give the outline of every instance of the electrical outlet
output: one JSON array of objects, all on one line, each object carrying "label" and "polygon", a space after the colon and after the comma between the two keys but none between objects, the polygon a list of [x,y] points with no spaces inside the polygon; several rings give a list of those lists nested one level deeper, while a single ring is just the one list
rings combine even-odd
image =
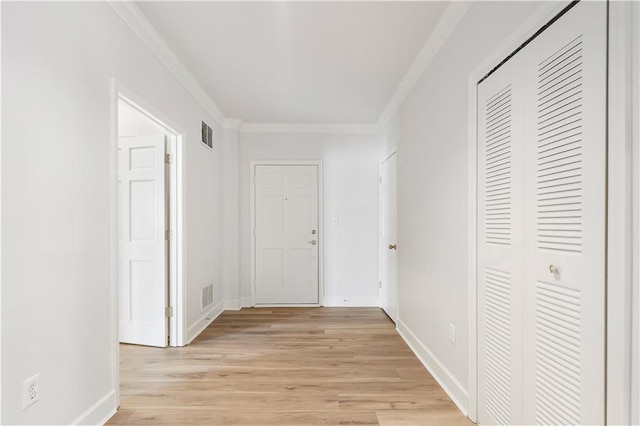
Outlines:
[{"label": "electrical outlet", "polygon": [[456,334],[455,325],[451,323],[449,325],[449,340],[454,346],[456,342]]},{"label": "electrical outlet", "polygon": [[337,216],[333,216],[332,219],[332,224],[334,225],[338,225],[339,223],[339,217]]},{"label": "electrical outlet", "polygon": [[27,408],[35,403],[39,400],[39,373],[23,381],[23,410]]}]

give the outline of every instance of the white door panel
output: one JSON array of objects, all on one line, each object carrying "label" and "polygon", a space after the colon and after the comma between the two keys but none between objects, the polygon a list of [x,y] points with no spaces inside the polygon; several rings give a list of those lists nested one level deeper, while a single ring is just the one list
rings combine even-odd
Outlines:
[{"label": "white door panel", "polygon": [[380,253],[381,262],[380,273],[380,306],[395,323],[397,314],[397,154],[394,154],[381,164],[381,220]]},{"label": "white door panel", "polygon": [[478,89],[478,329],[478,419],[480,424],[520,424],[522,402],[521,387],[522,343],[522,218],[522,166],[523,100],[520,88],[522,84],[522,62],[517,55],[481,83]]},{"label": "white door panel", "polygon": [[165,203],[165,139],[163,135],[156,136],[119,138],[118,174],[119,216],[118,226],[119,252],[119,334],[121,342],[163,347],[167,346],[167,320],[165,316],[165,308],[167,304],[167,283],[165,230],[166,226]]},{"label": "white door panel", "polygon": [[606,78],[606,2],[581,2],[533,41],[528,47],[525,91],[527,120],[525,124],[525,169],[525,201],[529,208],[525,210],[525,289],[524,298],[525,334],[534,337],[524,341],[524,364],[532,367],[524,370],[525,423],[603,424],[605,403],[605,290]]},{"label": "white door panel", "polygon": [[318,252],[320,245],[318,223],[318,170],[316,165],[303,166],[255,165],[255,233],[256,279],[255,284],[256,304],[319,304],[319,273]]}]

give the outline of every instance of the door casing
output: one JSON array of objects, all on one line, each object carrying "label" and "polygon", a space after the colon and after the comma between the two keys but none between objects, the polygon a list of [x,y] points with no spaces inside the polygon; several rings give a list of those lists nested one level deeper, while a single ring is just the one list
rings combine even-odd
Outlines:
[{"label": "door casing", "polygon": [[[256,275],[256,239],[253,231],[255,224],[255,172],[256,166],[264,165],[269,166],[297,165],[301,166],[308,165],[315,165],[318,169],[318,273],[318,291],[319,293],[318,304],[309,304],[299,305],[304,307],[315,306],[323,306],[324,292],[324,233],[323,180],[323,164],[322,160],[254,160],[250,162],[250,216],[249,229],[251,244],[250,248],[251,292],[250,306],[256,306],[256,293],[255,289]],[[281,306],[294,307],[298,305],[292,304],[284,305],[260,305],[261,307],[274,306]]]},{"label": "door casing", "polygon": [[111,213],[110,253],[111,289],[111,310],[112,316],[111,325],[112,359],[111,372],[116,394],[116,402],[119,406],[120,397],[119,390],[119,355],[118,264],[118,193],[117,189],[118,163],[118,104],[121,100],[156,123],[169,135],[168,152],[172,157],[168,178],[171,190],[169,200],[170,228],[172,232],[169,254],[170,273],[169,278],[169,305],[174,307],[174,313],[169,322],[169,346],[184,346],[186,335],[185,322],[186,314],[185,273],[184,269],[186,240],[185,205],[183,198],[185,191],[185,158],[184,141],[186,132],[159,112],[116,78],[111,79],[111,144],[110,149]]}]

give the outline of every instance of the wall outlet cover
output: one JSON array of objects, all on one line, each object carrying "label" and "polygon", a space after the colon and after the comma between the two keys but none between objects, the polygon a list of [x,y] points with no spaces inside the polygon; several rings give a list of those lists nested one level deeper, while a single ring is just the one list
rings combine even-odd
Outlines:
[{"label": "wall outlet cover", "polygon": [[456,342],[456,334],[455,325],[451,323],[449,325],[449,340],[454,346]]},{"label": "wall outlet cover", "polygon": [[39,374],[37,374],[23,381],[23,388],[22,386],[23,394],[23,410],[29,407],[35,403],[39,400]]}]

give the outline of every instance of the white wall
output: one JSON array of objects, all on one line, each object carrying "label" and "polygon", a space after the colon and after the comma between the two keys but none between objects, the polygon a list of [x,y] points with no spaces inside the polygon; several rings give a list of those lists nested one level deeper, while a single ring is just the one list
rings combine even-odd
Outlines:
[{"label": "white wall", "polygon": [[120,101],[118,103],[118,137],[130,137],[156,135],[164,134],[167,132],[150,119],[130,106],[126,102]]},{"label": "white wall", "polygon": [[[409,94],[388,125],[386,146],[398,145],[399,301],[399,328],[412,337],[424,357],[436,367],[444,383],[463,406],[467,403],[469,349],[468,345],[469,263],[468,213],[469,179],[467,139],[468,131],[468,76],[536,7],[537,3],[519,2],[478,2],[473,4]],[[449,323],[456,327],[456,345],[451,344],[448,339]]]},{"label": "white wall", "polygon": [[[250,301],[250,191],[249,180],[251,160],[323,160],[324,186],[324,300],[326,305],[364,306],[377,305],[378,289],[378,169],[380,154],[380,136],[364,134],[344,135],[322,134],[262,134],[242,133],[240,147],[240,246],[241,254],[240,295],[245,305]],[[339,223],[333,226],[331,220],[338,215]]]},{"label": "white wall", "polygon": [[225,309],[237,309],[241,308],[240,295],[240,267],[239,262],[240,250],[239,246],[240,224],[239,214],[240,208],[239,181],[240,177],[239,164],[239,128],[230,128],[223,131],[222,149],[224,159],[223,166],[223,241],[224,245],[223,256],[223,289]]},{"label": "white wall", "polygon": [[[2,99],[3,109],[2,136],[2,309],[1,328],[2,348],[2,424],[69,424],[76,421],[98,424],[116,407],[112,374],[115,312],[111,303],[111,287],[112,183],[111,98],[110,79],[114,76],[186,132],[186,185],[187,261],[185,265],[188,294],[188,325],[199,319],[199,289],[202,284],[213,281],[217,285],[216,298],[221,301],[221,151],[204,148],[199,141],[201,120],[214,121],[105,3],[2,3]],[[21,381],[40,372],[40,401],[24,412],[21,406]]]}]

